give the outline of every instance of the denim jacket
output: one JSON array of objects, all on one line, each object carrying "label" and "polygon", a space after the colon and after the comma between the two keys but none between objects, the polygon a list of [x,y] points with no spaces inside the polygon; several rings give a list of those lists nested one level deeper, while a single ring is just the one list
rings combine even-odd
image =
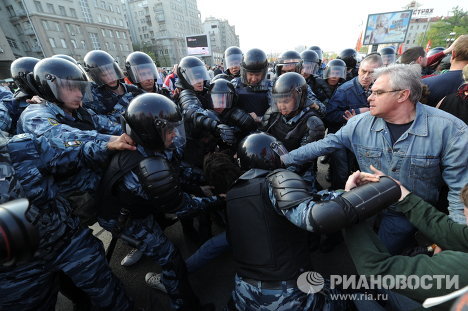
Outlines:
[{"label": "denim jacket", "polygon": [[284,160],[286,164],[297,163],[301,164],[338,149],[345,147],[353,151],[357,158],[361,170],[365,172],[371,172],[369,166],[372,165],[386,174],[398,180],[412,192],[432,204],[438,201],[440,187],[443,181],[448,185],[449,189],[448,197],[450,218],[459,223],[467,223],[463,213],[463,205],[459,197],[461,189],[468,183],[468,131],[465,123],[452,115],[417,102],[416,107],[416,114],[413,124],[392,146],[390,133],[384,120],[373,116],[368,112],[356,116],[350,119],[347,124],[334,134],[329,134],[326,138],[303,146],[289,153],[289,157]]}]

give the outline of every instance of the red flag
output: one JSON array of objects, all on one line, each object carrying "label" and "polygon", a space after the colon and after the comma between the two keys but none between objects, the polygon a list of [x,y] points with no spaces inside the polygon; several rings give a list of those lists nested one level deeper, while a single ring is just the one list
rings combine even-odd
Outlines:
[{"label": "red flag", "polygon": [[427,43],[425,51],[428,52],[431,48],[432,43],[430,39],[429,39]]},{"label": "red flag", "polygon": [[404,43],[401,43],[399,46],[397,53],[399,55],[403,54],[403,49]]},{"label": "red flag", "polygon": [[359,51],[362,47],[362,30],[356,44],[356,51]]}]

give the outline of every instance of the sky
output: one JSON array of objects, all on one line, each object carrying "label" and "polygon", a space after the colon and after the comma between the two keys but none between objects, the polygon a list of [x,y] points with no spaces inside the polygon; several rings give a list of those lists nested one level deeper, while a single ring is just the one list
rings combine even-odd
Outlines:
[{"label": "sky", "polygon": [[[245,51],[251,48],[259,48],[268,53],[280,53],[301,46],[307,47],[318,44],[324,51],[333,51],[338,52],[346,48],[355,48],[360,32],[365,28],[368,14],[396,11],[401,11],[411,0],[346,0],[319,1],[309,0],[288,0],[284,1],[262,0],[197,0],[198,8],[201,13],[202,21],[207,17],[211,16],[228,20],[230,25],[235,27],[240,39],[240,48]],[[462,5],[463,1],[457,0],[419,0],[419,9],[434,8],[433,16],[446,16],[451,9],[457,5],[467,10],[468,5]]]}]

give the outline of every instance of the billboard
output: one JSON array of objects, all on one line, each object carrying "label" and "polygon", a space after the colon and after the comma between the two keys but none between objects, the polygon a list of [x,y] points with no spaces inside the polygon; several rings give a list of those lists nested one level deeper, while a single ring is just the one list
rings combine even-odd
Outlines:
[{"label": "billboard", "polygon": [[211,56],[211,54],[210,47],[208,43],[208,39],[207,35],[203,34],[204,35],[197,35],[187,36],[186,39],[187,51],[187,55],[192,56]]},{"label": "billboard", "polygon": [[404,42],[411,18],[412,10],[406,10],[404,11],[382,13],[370,14],[369,13],[363,43],[365,45],[373,45],[389,43],[400,43]]}]

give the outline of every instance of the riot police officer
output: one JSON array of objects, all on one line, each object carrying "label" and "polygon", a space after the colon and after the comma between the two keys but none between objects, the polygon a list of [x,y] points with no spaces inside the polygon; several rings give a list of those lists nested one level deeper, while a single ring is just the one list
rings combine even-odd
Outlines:
[{"label": "riot police officer", "polygon": [[250,114],[258,122],[260,122],[263,115],[270,106],[271,96],[270,91],[270,84],[266,77],[268,66],[267,56],[262,50],[254,48],[249,50],[243,55],[240,72],[240,76],[231,81],[235,87],[238,98],[238,107]]},{"label": "riot police officer", "polygon": [[325,69],[323,73],[323,77],[322,81],[326,82],[325,84],[321,84],[323,87],[324,94],[326,98],[323,102],[327,104],[332,97],[338,87],[346,81],[346,77],[347,71],[345,62],[340,59],[336,59],[328,62]]},{"label": "riot police officer", "polygon": [[308,85],[319,100],[325,105],[327,100],[327,90],[325,81],[320,78],[317,74],[320,66],[320,61],[318,56],[316,52],[312,50],[305,50],[300,54],[302,61],[301,75],[305,78]]},{"label": "riot police officer", "polygon": [[390,65],[396,62],[396,52],[394,48],[392,47],[383,47],[379,52],[382,58],[383,64],[385,67]]},{"label": "riot police officer", "polygon": [[[96,306],[108,310],[131,310],[131,303],[125,292],[121,283],[112,273],[105,259],[102,242],[93,236],[90,229],[81,227],[78,217],[72,215],[70,204],[61,194],[56,182],[57,178],[77,171],[89,165],[93,166],[97,158],[91,159],[85,154],[89,144],[66,144],[60,139],[47,139],[43,136],[36,138],[28,134],[14,136],[9,142],[2,136],[0,140],[0,152],[1,156],[0,167],[0,202],[20,198],[28,198],[30,205],[26,212],[26,218],[36,226],[39,234],[38,248],[32,259],[26,263],[3,267],[0,276],[0,310],[54,310],[58,290],[55,278],[59,272],[63,272],[72,279],[73,283],[88,294]],[[9,246],[13,251],[20,241],[14,241]],[[28,238],[25,242],[33,242]]]},{"label": "riot police officer", "polygon": [[[271,109],[272,113],[266,113],[262,121],[262,130],[274,136],[277,140],[281,141],[287,150],[293,150],[312,141],[316,141],[323,138],[325,133],[325,128],[323,123],[310,106],[306,106],[307,96],[307,84],[304,78],[300,74],[293,72],[288,72],[280,76],[275,82],[272,92],[272,97],[274,105]],[[298,168],[298,172],[306,175],[312,189],[317,190],[316,178],[313,169],[309,168]]]},{"label": "riot police officer", "polygon": [[349,48],[341,51],[337,58],[343,60],[346,64],[347,70],[347,74],[346,81],[348,81],[352,79],[358,75],[358,69],[357,65],[358,61],[358,53],[353,49]]},{"label": "riot police officer", "polygon": [[0,104],[0,130],[7,132],[13,135],[17,133],[17,123],[21,114],[29,104],[27,101],[37,94],[37,90],[34,89],[32,78],[32,74],[34,67],[39,61],[39,59],[31,57],[22,57],[11,63],[10,69],[11,75],[19,89],[14,95],[15,96],[3,98]]},{"label": "riot police officer", "polygon": [[226,70],[222,74],[216,75],[216,77],[225,79],[229,81],[235,78],[240,76],[240,62],[241,64],[243,54],[241,49],[235,46],[231,46],[226,49],[224,55],[224,61],[226,66]]},{"label": "riot police officer", "polygon": [[[102,182],[104,197],[100,225],[109,230],[115,230],[120,209],[124,208],[128,210],[131,218],[121,232],[140,242],[138,249],[155,260],[162,268],[162,276],[160,281],[165,287],[171,299],[172,307],[177,310],[202,310],[200,303],[191,288],[187,278],[185,264],[180,254],[172,243],[164,234],[156,219],[160,215],[166,213],[175,213],[180,214],[195,210],[205,210],[224,202],[218,197],[196,198],[182,191],[183,178],[184,176],[180,162],[185,141],[185,135],[183,118],[178,106],[165,96],[158,94],[147,93],[134,98],[124,115],[125,131],[139,144],[135,152],[121,152],[116,154],[111,161]],[[152,286],[151,272],[145,281]]]},{"label": "riot police officer", "polygon": [[278,61],[275,66],[275,74],[277,79],[281,74],[288,72],[295,72],[300,73],[301,71],[302,62],[300,54],[298,52],[291,50],[290,50],[283,53],[279,56]]},{"label": "riot police officer", "polygon": [[127,108],[131,100],[136,96],[143,93],[137,86],[125,84],[119,81],[124,78],[122,71],[113,57],[105,51],[99,50],[94,50],[88,52],[85,56],[83,66],[89,79],[94,82],[92,86],[92,91],[93,95],[92,99],[84,101],[84,106],[93,110],[98,114],[107,116],[112,122],[120,123],[120,116]]},{"label": "riot police officer", "polygon": [[[238,157],[242,169],[247,171],[236,181],[227,195],[227,215],[228,223],[227,238],[230,243],[236,266],[235,288],[232,295],[233,305],[232,310],[337,310],[348,310],[345,301],[327,299],[327,294],[335,293],[336,289],[315,294],[302,292],[298,288],[298,276],[310,268],[309,256],[307,248],[307,231],[331,232],[336,231],[345,226],[361,221],[381,210],[387,204],[397,201],[400,196],[400,187],[389,178],[379,185],[357,188],[339,197],[337,193],[323,193],[322,198],[332,200],[320,203],[315,202],[307,190],[307,186],[300,176],[288,170],[280,169],[281,165],[280,155],[286,156],[282,144],[273,137],[264,133],[256,133],[248,136],[239,144]],[[384,204],[371,204],[374,195]],[[377,190],[372,190],[374,186],[381,187]],[[384,195],[387,189],[391,195]]]},{"label": "riot police officer", "polygon": [[125,66],[128,78],[132,84],[136,85],[145,92],[161,93],[157,81],[161,79],[159,75],[158,69],[153,61],[150,56],[145,53],[137,51],[138,52],[133,52],[127,56]]},{"label": "riot police officer", "polygon": [[317,53],[319,60],[319,68],[317,72],[317,75],[321,76],[325,67],[325,63],[323,61],[323,53],[322,49],[318,46],[312,46],[307,49],[310,50],[311,50]]}]

